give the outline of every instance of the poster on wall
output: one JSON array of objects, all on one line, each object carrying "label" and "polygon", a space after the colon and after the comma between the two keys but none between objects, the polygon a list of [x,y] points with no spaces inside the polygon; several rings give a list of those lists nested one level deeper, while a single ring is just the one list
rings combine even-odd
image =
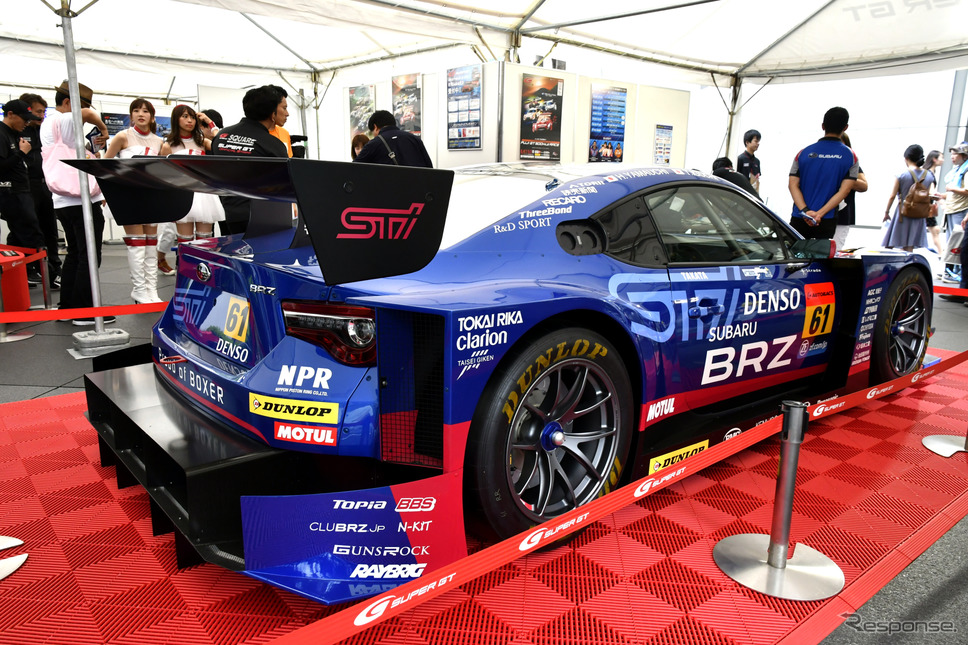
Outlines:
[{"label": "poster on wall", "polygon": [[482,65],[473,65],[463,67],[448,69],[447,74],[447,125],[448,129],[447,146],[448,150],[472,149],[482,149],[481,127]]},{"label": "poster on wall", "polygon": [[627,88],[597,84],[591,84],[591,114],[588,162],[621,162],[624,155],[624,140],[627,98]]},{"label": "poster on wall", "polygon": [[519,159],[560,160],[561,120],[563,79],[524,74],[522,84],[522,118]]},{"label": "poster on wall", "polygon": [[421,74],[409,74],[392,77],[392,96],[393,114],[400,129],[410,132],[417,136],[421,136]]},{"label": "poster on wall", "polygon": [[[130,127],[130,118],[129,114],[115,113],[107,113],[105,112],[100,114],[108,130],[109,137],[112,137],[122,131]],[[155,116],[156,127],[156,134],[163,138],[167,136],[171,130],[171,121],[170,116]]]},{"label": "poster on wall", "polygon": [[672,136],[673,126],[669,125],[661,125],[657,124],[655,129],[654,148],[654,161],[655,165],[670,165],[672,144]]},{"label": "poster on wall", "polygon": [[369,118],[375,110],[375,85],[362,85],[348,88],[349,112],[349,120],[350,138],[361,133],[366,134],[368,131],[367,125]]}]

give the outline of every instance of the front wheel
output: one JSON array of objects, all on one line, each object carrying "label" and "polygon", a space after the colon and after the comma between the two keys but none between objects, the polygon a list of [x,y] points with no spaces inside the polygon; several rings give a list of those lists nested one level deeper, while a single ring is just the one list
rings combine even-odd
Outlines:
[{"label": "front wheel", "polygon": [[614,346],[599,334],[578,327],[555,331],[531,343],[494,377],[485,392],[473,419],[465,464],[465,478],[469,504],[480,512],[488,530],[503,539],[585,504],[616,486],[627,459],[631,440],[632,394],[626,369]]},{"label": "front wheel", "polygon": [[894,379],[920,369],[927,349],[931,311],[930,291],[926,280],[920,271],[910,268],[902,271],[889,286],[875,326],[872,344],[871,366],[873,382],[880,383]]}]

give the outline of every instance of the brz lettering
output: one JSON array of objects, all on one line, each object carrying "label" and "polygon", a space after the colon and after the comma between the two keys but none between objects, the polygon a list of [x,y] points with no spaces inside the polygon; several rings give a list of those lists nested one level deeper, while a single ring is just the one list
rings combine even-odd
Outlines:
[{"label": "brz lettering", "polygon": [[764,371],[763,363],[772,352],[772,357],[764,369],[769,371],[790,365],[792,359],[785,356],[788,350],[798,338],[795,334],[774,340],[768,344],[765,340],[741,345],[738,362],[736,349],[731,347],[719,348],[707,351],[702,376],[701,385],[723,381],[731,377],[735,373],[736,378],[741,378],[749,367],[756,373]]},{"label": "brz lettering", "polygon": [[560,524],[551,529],[538,529],[527,535],[519,545],[519,551],[527,551],[532,549],[551,538],[560,532],[582,523],[588,518],[589,514],[585,513]]},{"label": "brz lettering", "polygon": [[778,290],[755,292],[746,292],[744,303],[744,311],[745,315],[758,314],[764,314],[799,309],[802,298],[801,290],[794,288]]},{"label": "brz lettering", "polygon": [[336,555],[387,557],[425,556],[429,555],[429,546],[377,546],[355,545],[345,545],[335,544],[332,551]]},{"label": "brz lettering", "polygon": [[332,375],[332,370],[325,368],[315,368],[306,366],[286,365],[281,368],[277,382],[277,386],[294,386],[301,387],[312,378],[312,388],[322,389],[324,390],[329,389],[329,380]]},{"label": "brz lettering", "polygon": [[220,338],[217,341],[216,350],[228,357],[243,363],[247,361],[249,350],[242,346]]},{"label": "brz lettering", "polygon": [[408,209],[346,208],[341,215],[341,222],[346,232],[337,234],[337,239],[407,239],[412,231],[417,220],[416,216],[420,214],[425,204],[421,203],[412,203]]},{"label": "brz lettering", "polygon": [[422,498],[402,498],[398,500],[395,509],[398,512],[411,512],[430,511],[434,509],[436,504],[436,498],[432,497],[424,497]]},{"label": "brz lettering", "polygon": [[420,576],[427,565],[426,563],[419,563],[417,564],[393,564],[385,565],[375,564],[371,565],[363,564],[358,564],[351,574],[350,578],[370,578],[383,579],[416,578]]},{"label": "brz lettering", "polygon": [[309,526],[309,530],[315,532],[377,533],[383,531],[386,527],[378,524],[354,523],[333,523],[311,522]]},{"label": "brz lettering", "polygon": [[253,293],[261,294],[274,295],[276,292],[276,287],[266,286],[260,285],[250,284],[249,290]]},{"label": "brz lettering", "polygon": [[660,477],[654,477],[648,479],[638,486],[634,492],[634,497],[637,498],[644,496],[652,489],[663,483],[678,477],[686,470],[685,466],[675,471],[671,472]]},{"label": "brz lettering", "polygon": [[649,410],[647,417],[647,421],[651,421],[660,417],[663,416],[674,413],[675,397],[663,400],[651,404]]},{"label": "brz lettering", "polygon": [[386,501],[380,500],[376,501],[362,500],[347,500],[335,499],[333,508],[336,510],[359,510],[363,509],[370,510],[382,510],[386,509],[387,505]]}]

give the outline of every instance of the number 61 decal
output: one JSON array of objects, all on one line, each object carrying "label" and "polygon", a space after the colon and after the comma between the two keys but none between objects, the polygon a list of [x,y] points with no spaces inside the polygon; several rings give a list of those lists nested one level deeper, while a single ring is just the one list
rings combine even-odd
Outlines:
[{"label": "number 61 decal", "polygon": [[246,342],[249,328],[249,305],[247,301],[243,299],[231,296],[225,321],[224,330],[225,334],[241,342]]},{"label": "number 61 decal", "polygon": [[804,338],[827,334],[832,332],[833,328],[835,308],[835,292],[833,283],[808,284],[804,286],[805,302],[805,318],[802,336]]}]

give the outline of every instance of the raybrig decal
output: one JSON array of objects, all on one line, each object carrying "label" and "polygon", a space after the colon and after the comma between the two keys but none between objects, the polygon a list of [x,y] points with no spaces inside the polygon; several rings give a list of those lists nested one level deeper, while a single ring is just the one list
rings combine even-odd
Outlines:
[{"label": "raybrig decal", "polygon": [[339,404],[334,402],[305,401],[272,397],[249,392],[249,411],[255,414],[279,420],[298,421],[332,424],[338,423],[339,415]]},{"label": "raybrig decal", "polygon": [[663,469],[667,468],[703,451],[709,447],[709,440],[704,441],[686,446],[677,450],[650,459],[649,474],[653,474]]}]

